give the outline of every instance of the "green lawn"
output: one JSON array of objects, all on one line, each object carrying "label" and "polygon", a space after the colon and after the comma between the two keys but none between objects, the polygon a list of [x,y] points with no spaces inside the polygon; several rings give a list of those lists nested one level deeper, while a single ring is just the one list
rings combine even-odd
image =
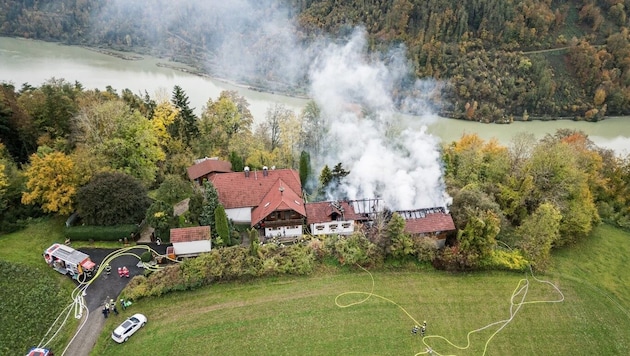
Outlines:
[{"label": "green lawn", "polygon": [[65,239],[63,234],[64,224],[61,219],[55,219],[41,218],[31,222],[27,228],[11,234],[0,236],[0,260],[19,263],[37,267],[41,267],[43,260],[42,253],[55,242],[63,243]]},{"label": "green lawn", "polygon": [[[281,278],[210,286],[200,290],[141,300],[120,316],[109,319],[92,355],[132,355],[136,354],[187,355],[414,355],[425,350],[421,336],[412,337],[410,331],[415,322],[428,321],[427,335],[444,337],[458,346],[466,347],[468,332],[510,317],[510,298],[525,274],[495,272],[452,274],[410,267],[397,271],[372,271],[375,295],[363,303],[344,308],[335,305],[335,298],[343,292],[369,292],[373,286],[370,275],[362,271],[327,272],[304,278]],[[554,269],[540,279],[549,279],[559,286],[566,299],[561,303],[529,303],[522,306],[508,324],[492,338],[502,323],[470,336],[470,347],[460,350],[437,338],[424,339],[440,354],[482,355],[489,339],[486,355],[625,355],[630,347],[629,274],[624,272],[628,254],[630,235],[603,225],[588,241],[556,253]],[[123,345],[116,344],[108,337],[111,330],[126,316],[136,312],[147,314],[148,325]],[[556,300],[561,297],[553,288],[530,277],[526,298],[528,302]],[[366,294],[347,294],[339,298],[340,303],[347,304],[364,299]],[[514,300],[520,301],[521,293]]]},{"label": "green lawn", "polygon": [[[46,266],[42,254],[53,242],[63,242],[63,221],[59,219],[38,219],[31,222],[26,229],[0,237],[0,273],[0,311],[0,347],[0,355],[15,355],[26,354],[30,347],[37,346],[50,328],[59,314],[71,301],[71,292],[75,286],[71,280]],[[71,314],[61,332],[47,345],[54,350],[62,351],[79,323]],[[62,323],[58,322],[56,327],[46,340],[48,340]]]}]

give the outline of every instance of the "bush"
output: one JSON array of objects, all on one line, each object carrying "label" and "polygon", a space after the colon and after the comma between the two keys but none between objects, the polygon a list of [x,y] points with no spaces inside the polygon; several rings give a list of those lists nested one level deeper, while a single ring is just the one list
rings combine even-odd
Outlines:
[{"label": "bush", "polygon": [[116,226],[75,226],[66,228],[65,233],[65,237],[71,240],[78,241],[87,241],[91,240],[100,241],[118,241],[138,232],[138,228],[137,225],[120,225]]},{"label": "bush", "polygon": [[435,259],[438,252],[438,249],[435,241],[429,238],[423,237],[413,237],[413,248],[418,261],[423,262],[431,262]]},{"label": "bush", "polygon": [[141,261],[146,263],[151,261],[153,257],[152,252],[150,251],[144,251],[146,252],[142,253],[141,258],[140,256]]},{"label": "bush", "polygon": [[529,266],[529,262],[525,259],[519,250],[506,251],[504,250],[494,250],[489,257],[481,261],[480,267],[490,269],[498,269],[514,271],[523,271]]},{"label": "bush", "polygon": [[324,243],[327,253],[328,253],[336,257],[342,265],[352,265],[356,264],[363,265],[371,265],[376,264],[382,261],[383,257],[378,251],[377,246],[368,240],[362,232],[356,232],[349,236],[333,235],[327,236]]}]

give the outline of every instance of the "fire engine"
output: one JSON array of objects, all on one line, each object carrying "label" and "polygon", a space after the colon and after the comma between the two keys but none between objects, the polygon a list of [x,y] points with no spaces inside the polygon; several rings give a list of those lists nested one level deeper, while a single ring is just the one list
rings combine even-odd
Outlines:
[{"label": "fire engine", "polygon": [[90,260],[90,256],[69,246],[57,243],[55,243],[47,249],[44,252],[43,256],[47,264],[60,273],[68,275],[72,278],[80,281],[84,281],[90,278],[94,275],[96,264]]}]

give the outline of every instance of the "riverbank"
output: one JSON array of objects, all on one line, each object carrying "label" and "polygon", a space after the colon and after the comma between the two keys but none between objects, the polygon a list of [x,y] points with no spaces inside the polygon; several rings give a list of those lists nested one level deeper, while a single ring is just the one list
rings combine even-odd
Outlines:
[{"label": "riverbank", "polygon": [[142,60],[145,58],[141,56],[136,54],[132,55],[129,55],[124,52],[121,52],[102,48],[98,47],[83,46],[79,46],[81,47],[88,50],[107,55],[115,57],[120,59],[127,60],[131,60],[135,61],[138,60]]}]

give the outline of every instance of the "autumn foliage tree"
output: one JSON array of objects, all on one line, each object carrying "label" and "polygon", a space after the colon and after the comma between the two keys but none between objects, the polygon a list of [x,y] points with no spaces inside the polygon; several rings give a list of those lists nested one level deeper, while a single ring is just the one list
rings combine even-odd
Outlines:
[{"label": "autumn foliage tree", "polygon": [[61,152],[55,152],[45,148],[40,148],[39,152],[31,156],[29,165],[25,172],[27,178],[26,189],[22,196],[22,202],[25,204],[40,204],[44,212],[57,213],[61,215],[70,215],[74,210],[74,199],[77,192],[77,185],[78,179],[74,167],[74,163],[71,158]]}]

